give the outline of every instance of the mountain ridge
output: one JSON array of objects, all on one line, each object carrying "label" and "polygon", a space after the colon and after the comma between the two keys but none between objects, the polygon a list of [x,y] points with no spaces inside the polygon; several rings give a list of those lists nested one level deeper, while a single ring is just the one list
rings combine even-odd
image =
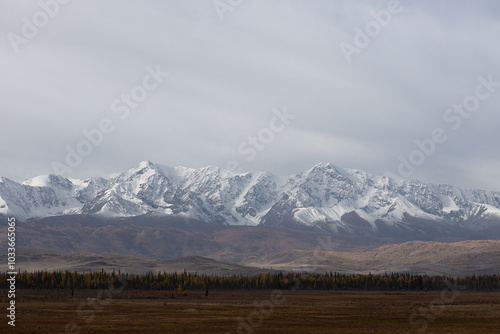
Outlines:
[{"label": "mountain ridge", "polygon": [[87,214],[105,217],[132,217],[148,214],[198,220],[220,225],[242,225],[318,229],[341,234],[376,233],[388,230],[397,231],[414,230],[417,223],[419,229],[442,230],[457,229],[471,232],[484,230],[485,226],[500,230],[500,192],[461,189],[450,185],[437,185],[414,180],[398,180],[389,177],[372,175],[356,169],[345,169],[329,163],[320,163],[303,172],[287,176],[278,176],[268,172],[235,173],[212,166],[196,169],[184,167],[170,167],[145,161],[113,178],[68,179],[57,175],[45,175],[34,177],[20,183],[0,177],[0,214],[10,214],[22,221],[62,215]]}]

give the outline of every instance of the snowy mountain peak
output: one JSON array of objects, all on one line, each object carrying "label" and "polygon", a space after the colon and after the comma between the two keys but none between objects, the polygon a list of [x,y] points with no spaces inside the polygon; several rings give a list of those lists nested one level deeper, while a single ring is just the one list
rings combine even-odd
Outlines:
[{"label": "snowy mountain peak", "polygon": [[336,167],[332,164],[327,162],[321,162],[312,167],[310,170],[321,169],[333,169]]},{"label": "snowy mountain peak", "polygon": [[146,160],[141,162],[140,162],[137,167],[137,169],[152,168],[156,167],[155,166],[155,164],[150,161]]},{"label": "snowy mountain peak", "polygon": [[57,175],[50,174],[52,175],[43,175],[28,179],[21,183],[25,185],[33,187],[56,187],[63,188],[68,190],[72,188],[73,184],[70,180]]},{"label": "snowy mountain peak", "polygon": [[158,168],[157,165],[149,161],[144,161],[140,163],[134,168],[129,169],[130,174],[141,173],[143,173],[147,171],[152,170],[156,172],[158,172]]}]

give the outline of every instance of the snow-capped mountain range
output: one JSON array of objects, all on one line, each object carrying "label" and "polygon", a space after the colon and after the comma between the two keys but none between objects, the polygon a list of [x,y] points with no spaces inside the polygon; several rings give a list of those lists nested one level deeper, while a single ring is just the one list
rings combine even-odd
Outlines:
[{"label": "snow-capped mountain range", "polygon": [[395,227],[403,229],[414,221],[431,221],[438,225],[477,226],[477,220],[500,221],[500,192],[461,189],[448,185],[437,185],[416,181],[398,180],[386,177],[372,175],[359,170],[345,169],[326,163],[321,163],[302,173],[286,176],[279,176],[266,172],[245,173],[237,174],[214,167],[195,169],[180,167],[167,167],[146,161],[112,179],[90,178],[85,180],[69,179],[54,175],[37,176],[21,183],[0,177],[0,214],[16,216],[20,221],[53,216],[79,214],[93,214],[105,217],[127,217],[148,214],[188,217],[212,224],[232,225],[294,226],[326,229],[333,232],[348,233],[360,228],[370,230]]}]

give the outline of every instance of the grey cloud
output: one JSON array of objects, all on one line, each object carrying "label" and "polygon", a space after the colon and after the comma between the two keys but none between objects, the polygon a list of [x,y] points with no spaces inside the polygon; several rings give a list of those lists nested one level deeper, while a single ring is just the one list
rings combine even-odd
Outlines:
[{"label": "grey cloud", "polygon": [[[210,1],[116,1],[74,1],[60,8],[60,12],[15,56],[6,36],[10,32],[20,33],[22,16],[31,17],[39,8],[37,4],[23,5],[13,1],[1,3],[0,17],[3,40],[0,45],[2,79],[0,88],[2,123],[0,154],[3,162],[0,175],[19,180],[52,172],[51,162],[64,160],[66,145],[74,146],[83,138],[81,130],[97,127],[101,118],[111,118],[117,127],[70,175],[76,177],[103,175],[124,170],[145,159],[168,165],[202,166],[217,165],[224,168],[229,160],[239,160],[244,170],[268,170],[280,174],[297,172],[322,161],[379,174],[397,170],[399,155],[408,156],[415,148],[414,140],[426,138],[435,127],[446,127],[449,137],[415,172],[414,177],[433,182],[454,184],[473,188],[500,189],[498,135],[500,89],[454,132],[442,119],[445,110],[475,91],[478,77],[491,74],[500,82],[500,45],[495,42],[500,31],[498,4],[494,1],[400,1],[404,8],[348,65],[339,47],[341,41],[352,43],[355,27],[362,27],[373,18],[369,11],[387,9],[387,1],[338,1],[316,0],[274,1],[244,1],[220,21]],[[126,120],[120,121],[110,108],[111,102],[140,83],[147,67],[157,65],[171,74]],[[285,106],[298,117],[249,163],[237,151],[238,144],[268,125],[273,109]]]}]

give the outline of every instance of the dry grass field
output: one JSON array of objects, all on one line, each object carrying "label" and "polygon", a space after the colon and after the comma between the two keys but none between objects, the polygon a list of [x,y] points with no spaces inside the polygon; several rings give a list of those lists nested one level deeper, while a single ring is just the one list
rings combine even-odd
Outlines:
[{"label": "dry grass field", "polygon": [[[500,333],[500,292],[483,293],[461,292],[454,294],[450,291],[443,292],[347,292],[325,291],[210,291],[207,298],[204,291],[190,291],[186,297],[177,296],[177,291],[125,291],[116,293],[109,299],[97,299],[98,291],[75,291],[73,298],[68,291],[47,291],[19,290],[16,297],[17,308],[16,327],[7,326],[7,319],[4,314],[0,333],[303,333],[482,333],[486,334]],[[0,307],[6,312],[7,301],[4,296]],[[108,291],[101,296],[110,296]]]}]

